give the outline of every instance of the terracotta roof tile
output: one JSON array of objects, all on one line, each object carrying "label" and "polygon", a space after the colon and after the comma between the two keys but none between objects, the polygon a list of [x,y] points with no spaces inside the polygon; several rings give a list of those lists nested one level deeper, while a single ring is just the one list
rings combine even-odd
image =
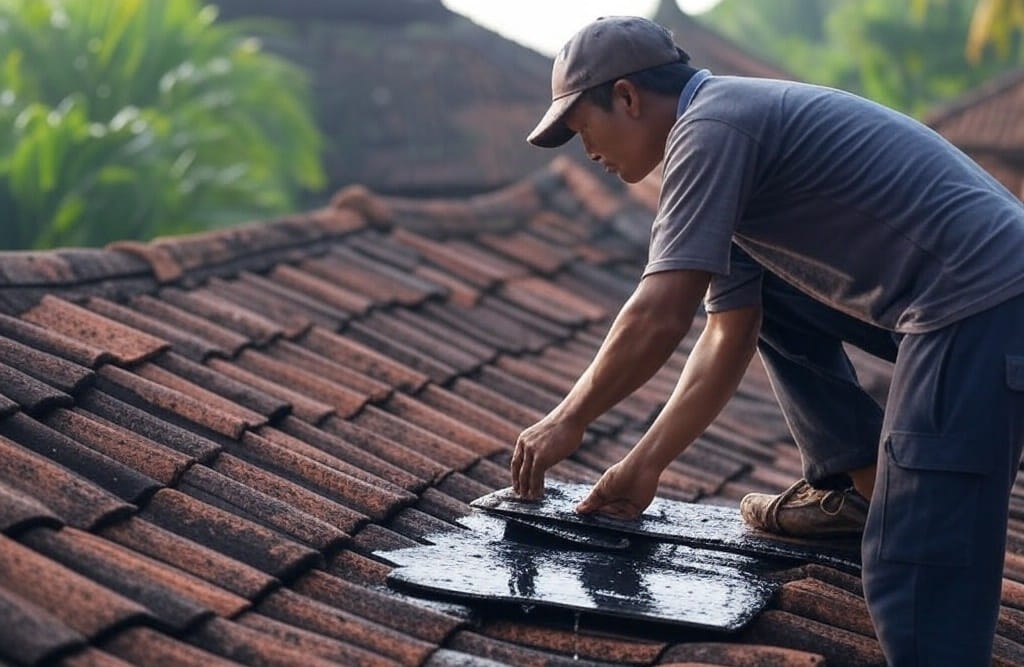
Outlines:
[{"label": "terracotta roof tile", "polygon": [[289,265],[278,265],[269,274],[269,278],[276,283],[324,304],[341,312],[358,315],[363,314],[373,306],[374,302],[371,298],[339,285],[329,279],[325,279]]},{"label": "terracotta roof tile", "polygon": [[[237,283],[245,285],[249,288],[257,290],[260,295],[265,294],[265,300],[272,302],[276,300],[284,303],[297,314],[307,318],[317,325],[332,329],[336,329],[351,318],[351,313],[347,309],[333,307],[315,296],[309,295],[300,290],[295,289],[262,275],[249,272],[243,272],[237,276]],[[265,312],[274,312],[272,309]]]},{"label": "terracotta roof tile", "polygon": [[372,558],[363,555],[351,550],[344,550],[333,557],[328,563],[327,572],[344,580],[370,587],[385,587],[387,575],[391,571],[392,567]]},{"label": "terracotta roof tile", "polygon": [[78,405],[88,411],[91,418],[110,424],[115,424],[142,437],[149,439],[201,461],[209,460],[220,451],[220,445],[194,432],[172,424],[99,390],[89,390],[78,398]]},{"label": "terracotta roof tile", "polygon": [[371,553],[386,560],[386,552],[422,546],[422,542],[398,532],[377,524],[372,523],[364,526],[354,537],[351,544],[351,548],[367,553]]},{"label": "terracotta roof tile", "polygon": [[[104,366],[99,371],[100,379],[97,386],[104,391],[121,393],[132,398],[134,402],[160,409],[230,438],[237,439],[248,426],[247,419],[242,417],[237,409],[226,410],[220,400],[210,403],[144,377],[138,374],[112,366]],[[158,375],[159,371],[154,369],[149,375]]]},{"label": "terracotta roof tile", "polygon": [[262,377],[258,374],[244,369],[232,362],[220,359],[211,359],[208,363],[210,367],[236,381],[253,387],[259,391],[280,400],[285,401],[291,406],[292,413],[300,418],[313,423],[318,423],[337,411],[334,407],[326,403],[311,398],[304,394]]},{"label": "terracotta roof tile", "polygon": [[510,450],[515,443],[506,441],[481,430],[461,416],[452,414],[432,407],[414,398],[401,393],[396,393],[390,398],[385,407],[390,412],[447,440],[461,445],[483,456],[488,456],[504,450]]},{"label": "terracotta roof tile", "polygon": [[[300,420],[289,418],[279,425],[283,432],[319,449],[331,456],[373,476],[405,490],[414,492],[423,489],[436,472],[427,477],[420,477],[395,464],[377,456],[357,443],[348,441],[344,437],[310,425]],[[348,424],[349,428],[337,430],[352,431],[359,428],[354,425]],[[402,458],[402,452],[395,452],[392,458]],[[347,424],[341,420],[331,420],[341,424]]]},{"label": "terracotta roof tile", "polygon": [[[196,315],[149,295],[137,295],[131,301],[132,307],[188,337],[194,337],[201,340],[204,345],[200,348],[193,346],[179,348],[175,341],[175,350],[186,355],[203,352],[207,345],[212,346],[210,353],[215,353],[221,356],[231,357],[250,342],[247,337],[233,330],[215,323],[208,319]],[[193,357],[197,361],[203,361],[205,357]]]},{"label": "terracotta roof tile", "polygon": [[325,454],[318,455],[310,446],[304,444],[305,450],[296,451],[291,447],[280,444],[287,436],[283,434],[265,437],[247,432],[241,445],[234,453],[240,457],[275,470],[296,482],[377,520],[381,520],[398,506],[411,502],[414,496],[372,475],[368,474]]},{"label": "terracotta roof tile", "polygon": [[479,656],[502,663],[512,664],[523,667],[572,667],[576,665],[583,667],[597,667],[600,663],[575,657],[571,652],[563,653],[537,648],[529,648],[509,642],[496,639],[467,630],[460,630],[447,642],[446,646],[457,651]]},{"label": "terracotta roof tile", "polygon": [[88,647],[72,655],[62,658],[59,664],[63,667],[132,667],[130,663],[106,652],[92,647]]},{"label": "terracotta roof tile", "polygon": [[0,587],[44,610],[83,636],[92,638],[128,621],[145,619],[148,615],[144,607],[112,591],[28,548],[0,535]]},{"label": "terracotta roof tile", "polygon": [[256,350],[248,349],[240,354],[235,363],[243,369],[275,385],[288,387],[294,391],[331,406],[341,417],[348,417],[357,412],[370,398],[368,394],[347,385],[340,384],[326,374],[322,374],[297,367],[293,364],[276,359]]},{"label": "terracotta roof tile", "polygon": [[160,487],[160,482],[76,441],[23,414],[19,413],[0,422],[0,433],[13,441],[74,471],[128,502],[136,502]]},{"label": "terracotta roof tile", "polygon": [[480,406],[459,394],[435,385],[430,385],[417,395],[417,400],[494,438],[508,446],[512,446],[521,431],[534,422],[527,420],[514,422],[507,419],[501,414]]},{"label": "terracotta roof tile", "polygon": [[419,426],[370,405],[353,420],[356,424],[394,441],[405,443],[415,443],[416,450],[450,469],[462,470],[477,460],[480,456],[460,444],[449,441]]},{"label": "terracotta roof tile", "polygon": [[497,366],[487,366],[482,368],[474,378],[479,384],[503,396],[509,400],[531,409],[539,412],[543,415],[556,406],[560,400],[560,396],[549,390],[527,382],[512,374],[501,367],[501,362],[511,357],[502,357]]},{"label": "terracotta roof tile", "polygon": [[211,653],[185,643],[149,628],[138,627],[125,630],[104,643],[104,649],[132,664],[160,667],[236,667],[239,663],[219,657]]},{"label": "terracotta roof tile", "polygon": [[[404,267],[396,266],[371,256],[369,257],[352,247],[334,246],[327,257],[335,267],[343,266],[347,269],[357,269],[353,277],[361,278],[354,283],[364,289],[369,281],[377,285],[371,289],[383,291],[376,301],[384,301],[410,306],[415,306],[430,298],[444,296],[444,291],[432,283],[421,279]],[[399,245],[391,244],[391,248],[400,249]],[[408,266],[409,262],[403,262]]]},{"label": "terracotta roof tile", "polygon": [[[404,322],[393,315],[377,312],[359,323],[360,327],[372,330],[378,337],[407,346],[434,363],[452,368],[455,373],[467,372],[483,363],[487,359],[475,356],[472,350],[466,350],[448,337],[439,338],[436,332],[426,331],[414,325]],[[441,381],[440,377],[434,381]]]},{"label": "terracotta roof tile", "polygon": [[425,606],[407,601],[381,591],[377,591],[320,571],[312,571],[296,581],[293,587],[296,591],[331,606],[338,606],[346,611],[424,641],[438,645],[456,628],[463,624],[460,619],[434,611]]},{"label": "terracotta roof tile", "polygon": [[500,392],[489,387],[483,383],[465,378],[459,378],[452,386],[453,392],[475,405],[485,409],[511,423],[525,427],[533,424],[544,416],[544,412],[524,405]]},{"label": "terracotta roof tile", "polygon": [[205,388],[225,398],[230,402],[263,416],[266,420],[275,421],[285,416],[291,410],[291,406],[284,400],[278,399],[183,356],[171,352],[167,352],[154,359],[152,363],[171,372],[195,385]]},{"label": "terracotta roof tile", "polygon": [[178,351],[194,359],[201,360],[215,353],[222,353],[221,349],[214,343],[203,338],[194,331],[183,329],[156,317],[139,312],[130,308],[104,299],[92,298],[86,304],[89,309],[112,320],[167,341]]},{"label": "terracotta roof tile", "polygon": [[546,337],[539,336],[526,326],[487,308],[477,306],[468,308],[451,304],[427,304],[422,309],[423,316],[460,332],[488,348],[487,358],[491,358],[494,349],[516,354],[541,349],[550,342]]},{"label": "terracotta roof tile", "polygon": [[[465,533],[463,528],[448,521],[414,508],[407,508],[402,510],[392,518],[388,525],[390,529],[406,537],[422,542],[430,543],[434,537],[450,533]],[[459,517],[469,514],[470,510],[467,506],[464,512],[459,513]]]},{"label": "terracotta roof tile", "polygon": [[476,258],[466,257],[459,248],[437,241],[432,240],[406,229],[393,230],[391,238],[395,241],[418,251],[423,257],[442,269],[477,288],[488,289],[503,278],[503,274]]},{"label": "terracotta roof tile", "polygon": [[55,513],[35,498],[25,492],[10,486],[0,480],[0,532],[10,534],[32,526],[45,525],[52,527],[59,527],[61,522]]},{"label": "terracotta roof tile", "polygon": [[168,342],[119,323],[53,296],[46,296],[36,307],[22,314],[22,319],[53,330],[105,351],[118,363],[128,365],[148,358],[169,347]]},{"label": "terracotta roof tile", "polygon": [[[349,537],[344,531],[302,510],[287,502],[263,493],[255,488],[256,484],[246,484],[199,464],[189,469],[178,486],[179,490],[216,507],[269,528],[320,551],[330,551],[344,543]],[[233,469],[242,479],[248,481],[247,474],[253,471],[251,467],[236,459]]]},{"label": "terracotta roof tile", "polygon": [[347,366],[287,341],[279,341],[266,350],[267,355],[284,364],[301,369],[316,376],[326,379],[339,386],[365,396],[367,400],[379,401],[385,399],[392,391],[391,385],[373,378]]},{"label": "terracotta roof tile", "polygon": [[0,362],[14,368],[67,394],[75,394],[95,376],[90,369],[59,357],[7,338],[0,337]]},{"label": "terracotta roof tile", "polygon": [[211,321],[220,326],[240,334],[249,340],[262,345],[282,335],[284,331],[279,325],[270,319],[203,289],[187,291],[172,287],[166,287],[159,292],[160,299],[194,316]]},{"label": "terracotta roof tile", "polygon": [[268,617],[316,632],[320,635],[336,639],[394,660],[403,665],[419,665],[437,648],[431,643],[410,637],[401,632],[359,617],[338,608],[330,606],[284,588],[273,593],[260,603],[259,612]]},{"label": "terracotta roof tile", "polygon": [[429,381],[427,375],[397,361],[390,357],[375,350],[371,347],[345,336],[314,327],[309,333],[296,343],[328,359],[344,365],[391,386],[409,391],[416,391]]},{"label": "terracotta roof tile", "polygon": [[413,271],[420,263],[420,256],[415,250],[392,241],[388,236],[372,228],[371,228],[361,233],[348,236],[345,240],[346,245],[357,250],[368,258],[399,268],[406,272]]},{"label": "terracotta roof tile", "polygon": [[660,663],[731,665],[746,667],[825,667],[826,662],[824,657],[815,653],[764,645],[740,645],[727,643],[696,642],[687,644],[678,644],[669,648],[661,657]]},{"label": "terracotta roof tile", "polygon": [[874,631],[863,599],[843,590],[817,580],[808,578],[787,583],[783,586],[778,598],[777,603],[779,609],[796,614],[870,637],[874,637]]},{"label": "terracotta roof tile", "polygon": [[189,641],[210,652],[241,663],[263,667],[290,667],[301,664],[305,667],[335,667],[339,663],[311,655],[287,641],[273,637],[235,622],[218,618],[214,618],[200,626],[186,637]]},{"label": "terracotta roof tile", "polygon": [[81,633],[72,628],[56,615],[18,595],[0,585],[0,660],[9,660],[18,665],[38,665],[48,658],[84,644],[85,640]]},{"label": "terracotta roof tile", "polygon": [[164,489],[156,493],[141,515],[169,530],[277,577],[287,576],[316,562],[319,556],[317,552],[262,526],[171,489]]},{"label": "terracotta roof tile", "polygon": [[871,665],[884,666],[886,663],[877,640],[784,611],[767,610],[754,620],[744,633],[744,637],[753,643],[768,644],[819,654],[825,657],[829,665]]},{"label": "terracotta roof tile", "polygon": [[[355,322],[350,324],[346,332],[347,336],[368,347],[383,356],[390,357],[405,366],[435,382],[443,384],[458,374],[456,368],[433,357],[429,354],[405,343],[393,340],[387,332],[380,332],[375,328],[361,322]],[[422,345],[429,346],[433,345],[433,341],[422,336],[416,336]],[[472,360],[461,357],[462,361],[472,364]]]},{"label": "terracotta roof tile", "polygon": [[[467,502],[451,496],[442,489],[436,488],[428,488],[421,495],[416,508],[424,513],[452,524],[456,524],[459,519],[471,513],[471,509]],[[452,473],[458,475],[460,473]]]},{"label": "terracotta roof tile", "polygon": [[480,235],[478,239],[482,244],[534,269],[545,274],[551,274],[556,272],[573,259],[573,252],[563,246],[558,246],[542,240],[533,234],[522,232],[507,235],[489,234]]},{"label": "terracotta roof tile", "polygon": [[46,416],[42,423],[87,446],[165,485],[173,485],[187,467],[195,462],[194,458],[148,439],[118,426],[95,419],[87,411],[59,409]]},{"label": "terracotta roof tile", "polygon": [[254,600],[278,584],[275,578],[251,566],[168,530],[139,517],[134,517],[106,527],[99,532],[104,538],[181,570],[189,573],[249,600]]},{"label": "terracotta roof tile", "polygon": [[56,407],[73,405],[72,397],[60,390],[35,378],[5,364],[0,363],[0,384],[7,398],[15,403],[23,410],[32,414],[39,414]]},{"label": "terracotta roof tile", "polygon": [[[363,450],[409,473],[418,479],[433,480],[444,474],[448,468],[423,452],[397,442],[374,430],[335,418],[330,418],[320,426],[327,433],[339,436]],[[293,430],[290,422],[281,427],[299,437],[307,438],[302,432]],[[366,468],[384,478],[390,478],[389,475]],[[420,443],[411,440],[410,445],[415,448]],[[310,442],[316,443],[315,439],[310,438]],[[396,479],[390,480],[398,484]]]},{"label": "terracotta roof tile", "polygon": [[0,393],[0,418],[2,418],[18,412],[20,408],[19,404]]},{"label": "terracotta roof tile", "polygon": [[[314,319],[303,309],[298,307],[274,294],[269,294],[264,290],[252,284],[236,280],[225,280],[218,278],[213,278],[204,285],[204,293],[218,297],[250,313],[258,313],[281,328],[282,335],[288,338],[293,338],[301,335],[313,325]],[[331,318],[321,316],[316,318],[316,323],[329,328],[335,328],[339,322]]]},{"label": "terracotta roof tile", "polygon": [[443,290],[443,295],[452,302],[463,307],[470,307],[476,304],[481,294],[480,290],[466,282],[446,272],[427,265],[419,265],[413,271],[416,275],[432,284],[436,285]]},{"label": "terracotta roof tile", "polygon": [[368,520],[366,516],[303,487],[230,455],[224,454],[218,458],[213,467],[217,472],[267,496],[271,497],[295,509],[346,533],[351,533],[361,524]]},{"label": "terracotta roof tile", "polygon": [[113,494],[42,456],[0,435],[0,480],[10,488],[28,497],[33,498],[50,510],[63,522],[78,527],[87,529],[131,512],[133,506],[121,500]]},{"label": "terracotta roof tile", "polygon": [[665,649],[667,645],[663,642],[631,640],[623,637],[593,635],[583,631],[577,632],[538,625],[499,620],[486,623],[480,630],[485,636],[504,641],[525,645],[547,651],[575,656],[585,660],[595,660],[618,663],[644,665],[653,664]]},{"label": "terracotta roof tile", "polygon": [[536,335],[544,336],[550,342],[568,338],[572,332],[570,328],[523,308],[501,297],[489,296],[481,300],[481,306],[485,307],[501,316],[510,318],[514,321],[524,325]]},{"label": "terracotta roof tile", "polygon": [[343,641],[321,635],[257,613],[247,613],[238,619],[239,623],[260,633],[263,637],[277,639],[281,644],[308,656],[314,656],[329,660],[334,664],[364,665],[368,667],[398,667],[400,663],[363,648],[354,646]]},{"label": "terracotta roof tile", "polygon": [[22,542],[57,562],[145,607],[150,614],[175,632],[181,632],[200,619],[215,613],[224,616],[234,616],[250,606],[247,600],[217,587],[190,574],[135,553],[121,546],[89,533],[68,528],[58,531],[42,528],[22,536]]},{"label": "terracotta roof tile", "polygon": [[467,504],[474,500],[495,490],[494,487],[479,482],[459,472],[453,472],[445,477],[433,490],[442,492],[448,496]]},{"label": "terracotta roof tile", "polygon": [[[141,377],[179,392],[224,412],[235,416],[242,420],[247,428],[256,428],[267,423],[268,418],[262,414],[249,409],[207,388],[205,384],[201,385],[167,369],[164,364],[158,364],[153,362],[147,362],[133,369]],[[204,380],[209,379],[220,386],[230,386],[230,380],[206,367],[195,365],[194,368],[202,369],[202,372],[192,372]],[[287,404],[275,402],[274,406],[278,415],[283,414],[287,409]],[[178,357],[179,360],[189,362],[182,357]]]},{"label": "terracotta roof tile", "polygon": [[453,326],[437,319],[427,314],[408,310],[395,310],[393,316],[397,319],[412,327],[426,335],[445,341],[447,345],[455,348],[467,355],[473,357],[476,363],[485,363],[491,361],[498,353],[491,341],[483,340],[464,333],[459,326]]}]

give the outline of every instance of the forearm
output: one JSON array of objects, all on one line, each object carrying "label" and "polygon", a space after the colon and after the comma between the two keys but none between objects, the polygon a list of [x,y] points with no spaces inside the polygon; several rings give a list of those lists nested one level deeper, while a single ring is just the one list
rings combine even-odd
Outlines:
[{"label": "forearm", "polygon": [[719,319],[732,319],[724,326],[709,326],[701,336],[690,355],[674,391],[659,416],[628,456],[634,458],[645,467],[651,466],[660,471],[666,467],[707,428],[735,392],[748,366],[755,349],[760,320],[760,314],[752,311],[727,314]]}]

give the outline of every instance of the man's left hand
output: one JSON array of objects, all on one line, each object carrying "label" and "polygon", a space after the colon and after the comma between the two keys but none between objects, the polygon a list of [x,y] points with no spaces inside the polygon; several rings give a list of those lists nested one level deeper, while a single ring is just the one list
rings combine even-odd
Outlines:
[{"label": "man's left hand", "polygon": [[615,518],[624,519],[635,519],[650,505],[655,496],[661,471],[653,470],[624,459],[607,470],[584,500],[577,505],[576,511],[581,514],[598,513]]}]

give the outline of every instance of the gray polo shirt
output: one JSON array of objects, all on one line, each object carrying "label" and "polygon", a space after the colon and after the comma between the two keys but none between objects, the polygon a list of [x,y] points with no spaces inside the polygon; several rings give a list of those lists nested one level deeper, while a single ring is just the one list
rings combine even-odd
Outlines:
[{"label": "gray polo shirt", "polygon": [[920,333],[937,329],[1024,292],[1024,205],[982,169],[929,128],[899,113],[849,93],[805,84],[737,77],[709,77],[678,118],[668,137],[659,211],[653,224],[650,255],[644,275],[668,270],[697,269],[714,273],[705,304],[710,313],[759,304],[762,272],[765,268],[825,304],[869,323],[903,333]]}]

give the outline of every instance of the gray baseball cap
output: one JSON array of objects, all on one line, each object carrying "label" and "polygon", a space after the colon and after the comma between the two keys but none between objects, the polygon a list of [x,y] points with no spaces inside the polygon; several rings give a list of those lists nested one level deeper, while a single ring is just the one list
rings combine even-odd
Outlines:
[{"label": "gray baseball cap", "polygon": [[585,90],[639,71],[674,62],[688,60],[687,54],[675,44],[671,33],[660,25],[642,17],[613,16],[600,18],[581,29],[564,45],[555,58],[552,71],[552,102],[546,113],[527,139],[531,144],[542,147],[557,147],[569,141],[575,133],[564,124],[564,117],[572,105]]}]

